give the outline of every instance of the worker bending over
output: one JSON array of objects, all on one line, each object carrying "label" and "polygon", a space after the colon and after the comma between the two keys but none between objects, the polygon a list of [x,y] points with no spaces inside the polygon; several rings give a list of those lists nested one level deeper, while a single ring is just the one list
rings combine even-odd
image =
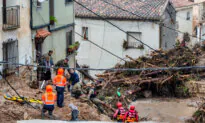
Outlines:
[{"label": "worker bending over", "polygon": [[43,113],[46,113],[48,110],[49,117],[52,118],[53,118],[52,113],[54,109],[54,104],[56,100],[56,94],[52,92],[53,90],[51,85],[47,85],[46,88],[46,93],[42,95],[42,100],[44,104],[43,106],[42,113],[42,119],[43,119],[45,114]]},{"label": "worker bending over", "polygon": [[66,84],[66,78],[62,75],[64,75],[64,71],[61,67],[60,69],[59,67],[58,72],[53,81],[53,83],[56,87],[57,95],[57,106],[61,108],[63,107],[64,95],[64,91]]},{"label": "worker bending over", "polygon": [[72,90],[75,84],[79,82],[79,77],[77,73],[72,69],[70,69],[69,72],[70,76],[69,81],[70,85],[68,85],[68,91],[72,92]]},{"label": "worker bending over", "polygon": [[126,113],[124,117],[124,119],[125,123],[136,122],[138,122],[138,113],[135,109],[135,106],[131,105],[130,108],[131,109],[127,112]]},{"label": "worker bending over", "polygon": [[123,122],[123,121],[126,111],[122,106],[122,103],[120,102],[119,101],[116,105],[118,109],[116,110],[114,115],[113,116],[114,119],[117,119],[118,122]]}]

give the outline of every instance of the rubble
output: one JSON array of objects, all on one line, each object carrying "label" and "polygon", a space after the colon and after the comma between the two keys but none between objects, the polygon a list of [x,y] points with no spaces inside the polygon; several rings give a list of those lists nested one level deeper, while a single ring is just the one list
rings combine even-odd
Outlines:
[{"label": "rubble", "polygon": [[[99,90],[99,98],[104,96],[105,97],[110,97],[102,100],[110,104],[114,107],[117,101],[122,101],[125,105],[139,98],[144,97],[160,96],[165,97],[189,97],[189,89],[185,85],[186,82],[190,80],[198,80],[204,77],[203,72],[205,70],[194,69],[178,70],[157,70],[135,71],[115,71],[117,72],[109,71],[104,72],[106,73],[95,75],[99,78],[102,78],[106,80],[103,89]],[[125,56],[131,61],[127,61],[125,64],[118,64],[113,68],[155,68],[172,67],[176,67],[195,66],[199,60],[199,56],[204,52],[198,44],[192,49],[185,47],[176,47],[173,49],[166,51],[161,50],[161,49],[157,51],[153,51],[152,53],[147,56],[143,56],[135,59],[129,56]],[[120,99],[121,98],[116,97],[116,92],[119,87],[121,88],[122,97],[124,97],[124,100]],[[137,92],[129,94],[128,92],[133,92],[134,90]]]},{"label": "rubble", "polygon": [[[36,119],[41,119],[41,110],[42,106],[39,104],[31,103],[32,107],[33,106],[37,108],[35,109],[30,106],[26,104],[21,104],[17,102],[6,100],[3,98],[4,94],[8,94],[12,96],[17,96],[15,92],[10,88],[4,80],[0,80],[0,112],[1,110],[0,119],[0,123],[7,123],[5,122],[12,123],[16,123],[17,120]],[[64,103],[65,107],[61,108],[56,107],[55,105],[54,116],[55,116],[57,120],[61,120],[65,121],[65,120],[69,121],[71,118],[71,111],[69,107],[68,106],[69,103],[72,103],[79,107],[78,108],[80,112],[79,117],[80,120],[87,121],[102,121],[100,120],[107,121],[112,121],[109,117],[105,115],[100,113],[96,107],[86,102],[79,99],[76,99],[70,96],[70,93],[65,93],[65,98]],[[29,87],[30,77],[29,78],[30,73],[26,73],[25,76],[20,76],[12,75],[7,77],[7,79],[10,83],[17,91],[20,95],[25,97],[37,99],[41,99],[41,97],[45,90],[35,89]]]}]

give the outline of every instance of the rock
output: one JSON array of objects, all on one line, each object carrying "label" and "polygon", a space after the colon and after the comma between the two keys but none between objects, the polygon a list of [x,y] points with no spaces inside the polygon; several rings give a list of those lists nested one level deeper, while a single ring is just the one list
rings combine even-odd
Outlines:
[{"label": "rock", "polygon": [[148,90],[147,90],[143,92],[144,97],[147,98],[151,98],[152,96],[152,92]]},{"label": "rock", "polygon": [[39,82],[36,80],[31,81],[33,82],[29,82],[29,87],[34,89],[38,89],[39,87]]},{"label": "rock", "polygon": [[27,112],[25,112],[24,115],[24,120],[28,120],[29,118],[29,116]]}]

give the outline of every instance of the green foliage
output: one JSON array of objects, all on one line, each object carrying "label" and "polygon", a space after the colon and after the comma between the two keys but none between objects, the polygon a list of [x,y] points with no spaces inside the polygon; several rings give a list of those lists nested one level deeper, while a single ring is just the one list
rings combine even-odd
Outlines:
[{"label": "green foliage", "polygon": [[54,21],[56,23],[59,21],[55,18],[57,17],[51,16],[50,17],[50,21]]}]

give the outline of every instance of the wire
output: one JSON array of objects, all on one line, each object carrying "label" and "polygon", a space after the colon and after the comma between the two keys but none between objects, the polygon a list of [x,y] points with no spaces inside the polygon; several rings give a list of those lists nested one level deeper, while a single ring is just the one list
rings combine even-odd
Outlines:
[{"label": "wire", "polygon": [[125,33],[129,36],[133,38],[141,43],[151,49],[157,52],[159,52],[157,50],[146,44],[140,40],[136,38],[132,35],[128,34],[128,33],[116,25],[111,22],[105,18],[99,15],[88,8],[82,4],[78,2],[75,0],[73,1],[76,2],[76,3],[89,11],[100,18],[101,19],[107,22],[121,31]]},{"label": "wire", "polygon": [[[104,0],[100,0],[115,7],[129,13],[138,17],[142,17],[134,13],[122,8],[118,6],[108,2]],[[180,33],[184,34],[186,32],[183,32],[179,30],[174,29],[165,25],[166,24],[159,24],[155,22],[152,22],[158,25],[162,26],[166,28],[177,32]],[[205,40],[201,38],[197,38],[196,36],[189,34],[189,36],[202,40]],[[151,4],[150,6],[152,7]],[[166,10],[169,12],[167,9]],[[142,2],[142,1],[141,0],[141,2]],[[148,5],[149,5],[149,4],[148,3]]]},{"label": "wire", "polygon": [[[17,91],[9,82],[5,77],[4,78],[1,72],[0,73],[0,74],[2,77],[6,82],[9,86],[18,96],[19,97],[25,102],[23,103],[26,103],[30,106],[38,111],[40,111],[40,112],[42,111],[38,109],[32,105],[27,101],[24,99],[25,98],[21,96]],[[49,118],[51,117],[45,114],[44,115]]]},{"label": "wire", "polygon": [[[90,40],[85,40],[100,48],[101,49],[102,49],[107,52],[116,57],[126,62],[127,61],[122,58],[109,51],[95,43]],[[77,35],[83,38],[85,38],[77,32],[75,32]]]},{"label": "wire", "polygon": [[85,70],[100,71],[107,71],[105,70],[112,71],[154,71],[163,70],[161,71],[170,70],[170,71],[177,70],[183,70],[198,69],[205,69],[205,66],[193,66],[177,67],[168,67],[152,68],[112,68],[104,69],[88,68],[72,68],[60,66],[61,67],[52,67],[37,65],[30,65],[32,64],[28,65],[30,64],[24,65],[26,64],[11,63],[3,61],[3,63],[1,60],[0,64],[8,64],[18,66],[16,65],[23,66],[29,66],[33,67],[46,68],[52,68],[56,69],[61,68],[69,69],[80,70]]}]

